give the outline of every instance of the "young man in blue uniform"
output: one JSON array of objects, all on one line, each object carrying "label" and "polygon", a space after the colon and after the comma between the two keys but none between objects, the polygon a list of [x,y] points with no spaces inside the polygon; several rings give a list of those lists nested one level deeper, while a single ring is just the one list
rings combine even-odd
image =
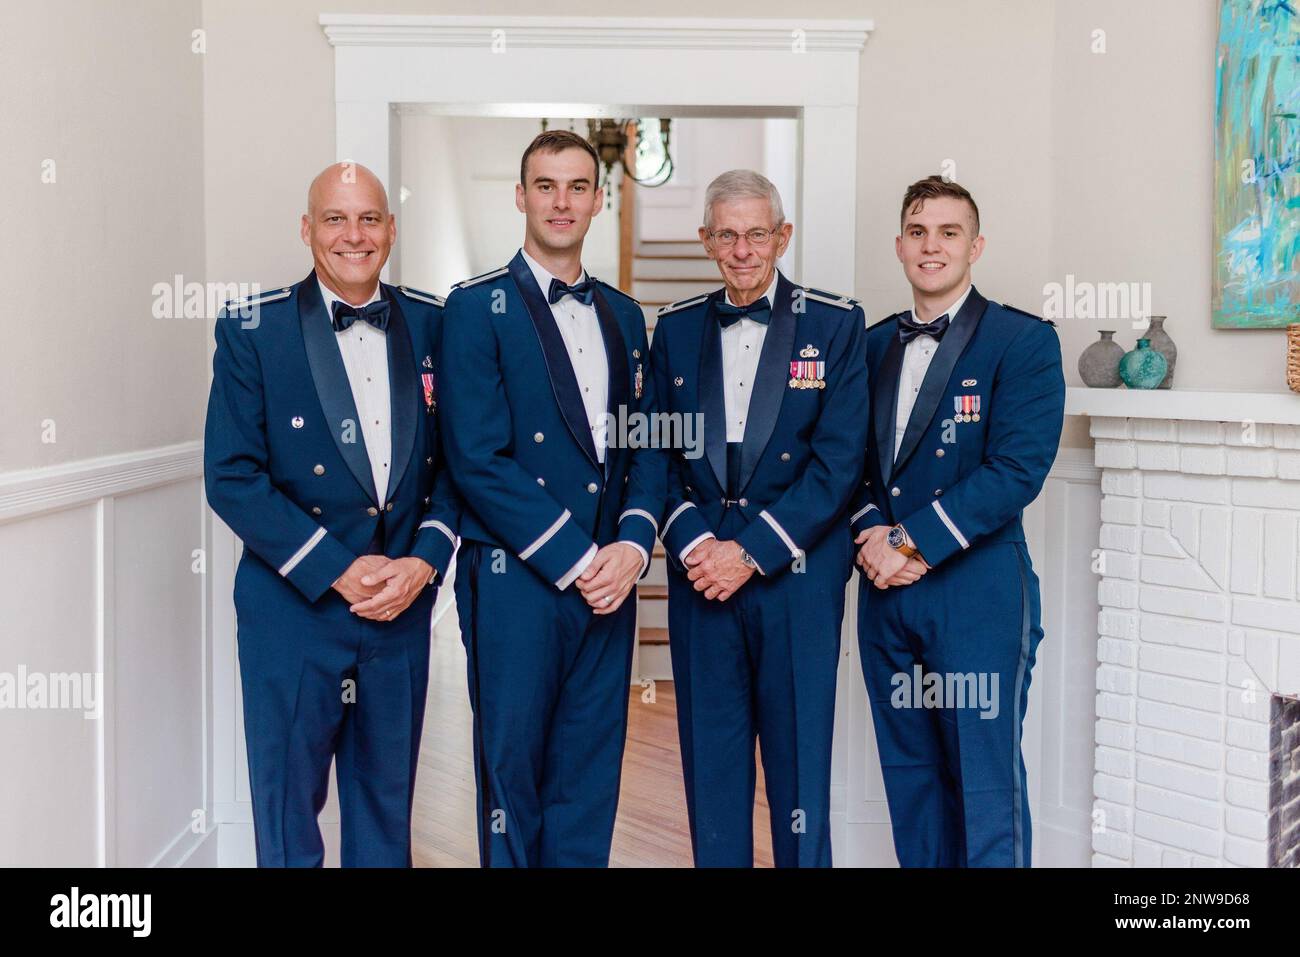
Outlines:
[{"label": "young man in blue uniform", "polygon": [[473,707],[480,852],[484,866],[606,866],[619,793],[636,614],[634,584],[648,566],[663,499],[664,457],[656,450],[635,447],[612,424],[653,414],[655,403],[643,313],[637,301],[585,273],[581,258],[584,237],[603,200],[596,154],[585,140],[566,130],[539,134],[524,153],[515,203],[527,220],[523,247],[507,266],[456,285],[447,301],[443,351],[443,424],[452,476],[465,504],[456,591]]},{"label": "young man in blue uniform", "polygon": [[1020,514],[1038,495],[1058,449],[1065,393],[1058,336],[1050,322],[985,299],[971,284],[971,268],[984,250],[976,204],[965,188],[934,175],[908,187],[895,250],[913,290],[913,308],[874,325],[868,333],[868,364],[874,387],[865,476],[850,518],[862,570],[858,622],[861,655],[884,777],[897,855],[902,866],[1029,866],[1032,857],[1029,807],[1020,740],[1035,650],[1041,637],[1039,586],[1025,542]]},{"label": "young man in blue uniform", "polygon": [[311,185],[300,235],[313,252],[314,270],[301,282],[252,300],[228,305],[219,319],[205,435],[205,485],[210,505],[244,543],[234,591],[257,860],[260,866],[318,866],[324,851],[317,817],[326,799],[330,762],[336,762],[344,866],[409,866],[411,807],[426,694],[433,583],[445,571],[454,549],[458,508],[439,459],[436,380],[441,299],[378,281],[397,232],[383,187],[371,171],[344,162],[325,169]]},{"label": "young man in blue uniform", "polygon": [[656,389],[665,412],[702,420],[704,455],[676,452],[671,461],[661,534],[669,557],[669,636],[692,845],[697,866],[752,866],[756,736],[760,744],[771,816],[772,845],[776,866],[830,866],[829,801],[832,725],[845,586],[852,572],[852,548],[845,531],[848,504],[858,482],[869,423],[864,313],[854,300],[791,283],[776,267],[793,234],[774,186],[756,171],[736,170],[720,175],[707,189],[701,239],[725,284],[715,292],[660,309],[653,346]]}]

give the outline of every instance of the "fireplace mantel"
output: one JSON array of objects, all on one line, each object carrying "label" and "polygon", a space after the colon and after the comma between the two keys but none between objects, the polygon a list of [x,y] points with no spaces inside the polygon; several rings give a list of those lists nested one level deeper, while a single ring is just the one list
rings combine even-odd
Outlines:
[{"label": "fireplace mantel", "polygon": [[1069,388],[1066,413],[1089,416],[1096,465],[1102,470],[1099,542],[1094,570],[1100,575],[1096,698],[1093,862],[1099,866],[1259,866],[1293,858],[1275,825],[1281,782],[1270,778],[1271,717],[1286,698],[1300,696],[1300,394]]},{"label": "fireplace mantel", "polygon": [[1300,426],[1300,394],[1289,392],[1233,392],[1178,389],[1160,390],[1133,390],[1125,388],[1103,388],[1069,387],[1067,391],[1066,414],[1096,417],[1133,418],[1219,422],[1251,422]]}]

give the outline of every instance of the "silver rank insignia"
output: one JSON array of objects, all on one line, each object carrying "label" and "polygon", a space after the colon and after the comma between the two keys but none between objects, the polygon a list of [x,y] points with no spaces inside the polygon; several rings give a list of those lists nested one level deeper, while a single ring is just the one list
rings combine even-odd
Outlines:
[{"label": "silver rank insignia", "polygon": [[[642,398],[643,392],[643,371],[642,364],[638,362],[636,366],[634,377],[634,398],[638,400]],[[634,355],[638,354],[634,350]]]},{"label": "silver rank insignia", "polygon": [[825,362],[816,358],[821,354],[812,344],[808,344],[799,352],[800,360],[791,360],[789,387],[796,389],[826,389],[825,377]]},{"label": "silver rank insignia", "polygon": [[295,429],[301,429],[304,425],[304,419],[300,416],[296,416],[291,419],[291,426]]}]

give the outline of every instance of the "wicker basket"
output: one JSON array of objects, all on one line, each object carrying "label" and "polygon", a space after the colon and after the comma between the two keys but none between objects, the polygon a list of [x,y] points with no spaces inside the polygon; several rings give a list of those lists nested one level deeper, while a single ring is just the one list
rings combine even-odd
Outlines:
[{"label": "wicker basket", "polygon": [[1287,380],[1289,388],[1295,392],[1300,393],[1300,323],[1294,323],[1287,326],[1288,353],[1287,360]]}]

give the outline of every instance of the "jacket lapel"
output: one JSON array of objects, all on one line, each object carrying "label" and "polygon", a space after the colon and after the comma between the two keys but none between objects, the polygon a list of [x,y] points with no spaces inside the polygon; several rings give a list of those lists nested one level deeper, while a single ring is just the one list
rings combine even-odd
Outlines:
[{"label": "jacket lapel", "polygon": [[[314,270],[299,286],[298,295],[300,325],[315,389],[325,418],[327,428],[341,455],[363,490],[378,504],[370,462],[361,431],[359,418],[339,346],[320,293]],[[354,441],[344,441],[344,422],[351,422],[350,437]]]},{"label": "jacket lapel", "polygon": [[894,472],[899,471],[914,451],[931,422],[944,394],[956,363],[974,334],[987,306],[987,301],[973,287],[961,309],[942,338],[924,378],[921,389],[911,413],[899,452],[894,463]]},{"label": "jacket lapel", "polygon": [[391,443],[392,467],[385,501],[389,501],[395,493],[410,459],[417,427],[417,419],[421,402],[410,331],[391,287],[383,287],[383,297],[390,305],[390,317],[386,337],[390,392]]},{"label": "jacket lapel", "polygon": [[721,332],[714,306],[725,296],[725,289],[711,294],[704,316],[699,376],[697,386],[699,407],[704,426],[705,452],[719,486],[725,495],[727,490],[726,443],[726,424],[721,340]]},{"label": "jacket lapel", "polygon": [[580,391],[570,359],[549,304],[539,288],[520,251],[511,261],[508,268],[525,304],[540,343],[556,401],[572,435],[594,466],[600,467]]},{"label": "jacket lapel", "polygon": [[778,271],[775,298],[758,365],[746,419],[744,441],[742,445],[738,493],[745,489],[772,435],[788,386],[797,322],[792,303],[795,287]]},{"label": "jacket lapel", "polygon": [[[607,359],[609,383],[607,408],[611,423],[618,423],[620,407],[630,411],[629,372],[626,344],[614,312],[598,287],[594,293],[593,301],[600,326]],[[615,452],[622,448],[624,443],[618,442],[611,448],[608,434],[605,464],[606,477],[609,475]]]},{"label": "jacket lapel", "polygon": [[895,331],[891,336],[876,377],[872,404],[880,479],[888,483],[893,470],[899,379],[904,348]]}]

